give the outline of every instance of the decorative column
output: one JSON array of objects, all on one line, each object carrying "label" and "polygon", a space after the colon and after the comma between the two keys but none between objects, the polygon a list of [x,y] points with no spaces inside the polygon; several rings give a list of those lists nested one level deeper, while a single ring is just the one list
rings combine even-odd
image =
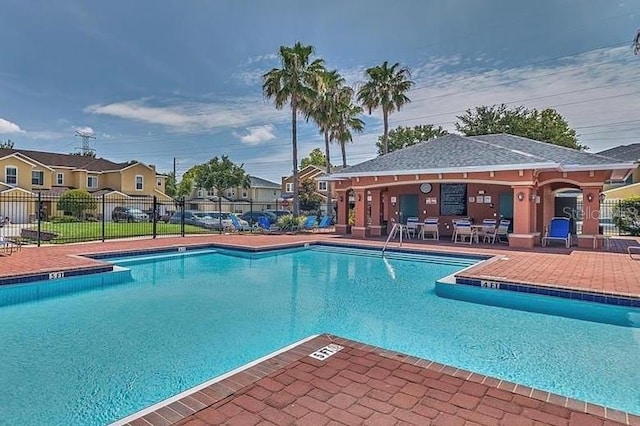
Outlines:
[{"label": "decorative column", "polygon": [[603,187],[581,186],[582,194],[582,211],[580,212],[582,221],[582,229],[581,234],[578,235],[578,247],[591,248],[598,247],[601,242],[599,225],[600,209],[600,204],[599,195]]},{"label": "decorative column", "polygon": [[381,195],[381,191],[377,189],[370,190],[371,204],[371,215],[370,236],[381,236],[383,232],[381,220],[382,212]]},{"label": "decorative column", "polygon": [[360,188],[354,189],[355,207],[354,211],[355,215],[355,223],[352,229],[352,237],[357,238],[366,238],[367,226],[367,190]]},{"label": "decorative column", "polygon": [[348,208],[349,204],[348,201],[347,190],[340,190],[336,192],[337,206],[337,215],[335,227],[336,233],[341,234],[345,234],[349,233],[348,218]]},{"label": "decorative column", "polygon": [[555,196],[552,190],[550,185],[544,185],[542,188],[542,222],[539,228],[542,233],[544,233],[544,228],[549,224],[551,220],[555,215]]},{"label": "decorative column", "polygon": [[509,244],[512,247],[527,248],[533,248],[540,234],[535,231],[536,195],[534,186],[513,186],[513,217],[514,215],[513,233],[509,235]]}]

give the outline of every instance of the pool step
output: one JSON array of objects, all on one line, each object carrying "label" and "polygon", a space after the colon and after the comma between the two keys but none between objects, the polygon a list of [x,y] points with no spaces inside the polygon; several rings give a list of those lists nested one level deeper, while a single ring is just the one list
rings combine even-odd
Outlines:
[{"label": "pool step", "polygon": [[345,254],[373,257],[384,257],[388,259],[413,261],[443,264],[464,267],[470,266],[478,262],[478,259],[471,259],[462,257],[416,253],[392,251],[387,250],[383,255],[380,251],[347,247],[327,246],[313,246],[312,250],[321,252]]}]

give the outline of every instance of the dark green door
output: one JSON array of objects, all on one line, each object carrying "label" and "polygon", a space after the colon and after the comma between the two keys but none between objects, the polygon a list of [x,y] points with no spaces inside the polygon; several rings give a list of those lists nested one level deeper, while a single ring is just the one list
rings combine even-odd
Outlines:
[{"label": "dark green door", "polygon": [[513,213],[513,193],[512,192],[508,193],[499,193],[499,214],[501,219],[511,220],[511,223],[508,231],[512,231],[514,222]]},{"label": "dark green door", "polygon": [[400,223],[406,224],[407,217],[418,217],[418,195],[414,194],[406,194],[400,195],[399,216]]}]

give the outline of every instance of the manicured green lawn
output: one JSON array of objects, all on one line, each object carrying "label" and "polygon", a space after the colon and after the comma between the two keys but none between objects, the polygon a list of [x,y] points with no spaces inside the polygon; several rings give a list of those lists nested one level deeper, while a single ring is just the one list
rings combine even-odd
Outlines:
[{"label": "manicured green lawn", "polygon": [[[103,224],[99,222],[52,223],[48,222],[41,223],[41,232],[52,232],[59,235],[49,242],[55,243],[62,243],[80,241],[102,240],[103,231]],[[104,227],[104,234],[106,239],[153,235],[153,224],[148,222],[131,223],[117,222],[119,223],[107,222]],[[180,224],[173,224],[158,222],[156,226],[157,235],[180,235]],[[185,225],[185,233],[189,234],[210,233],[215,231],[208,230],[190,225]],[[37,227],[32,227],[33,230],[37,230]]]}]

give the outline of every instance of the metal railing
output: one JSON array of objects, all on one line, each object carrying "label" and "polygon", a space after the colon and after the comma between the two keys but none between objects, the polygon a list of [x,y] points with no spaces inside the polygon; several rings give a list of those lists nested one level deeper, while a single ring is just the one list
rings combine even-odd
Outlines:
[{"label": "metal railing", "polygon": [[117,193],[70,196],[70,194],[28,193],[13,191],[9,194],[0,194],[0,235],[29,244],[54,244],[87,241],[104,241],[108,239],[135,237],[184,236],[189,234],[222,233],[230,230],[230,213],[237,216],[245,231],[254,233],[260,213],[274,218],[288,210],[279,203],[248,200],[229,201],[215,200],[186,201],[182,198],[163,201],[154,196],[125,196]]}]

